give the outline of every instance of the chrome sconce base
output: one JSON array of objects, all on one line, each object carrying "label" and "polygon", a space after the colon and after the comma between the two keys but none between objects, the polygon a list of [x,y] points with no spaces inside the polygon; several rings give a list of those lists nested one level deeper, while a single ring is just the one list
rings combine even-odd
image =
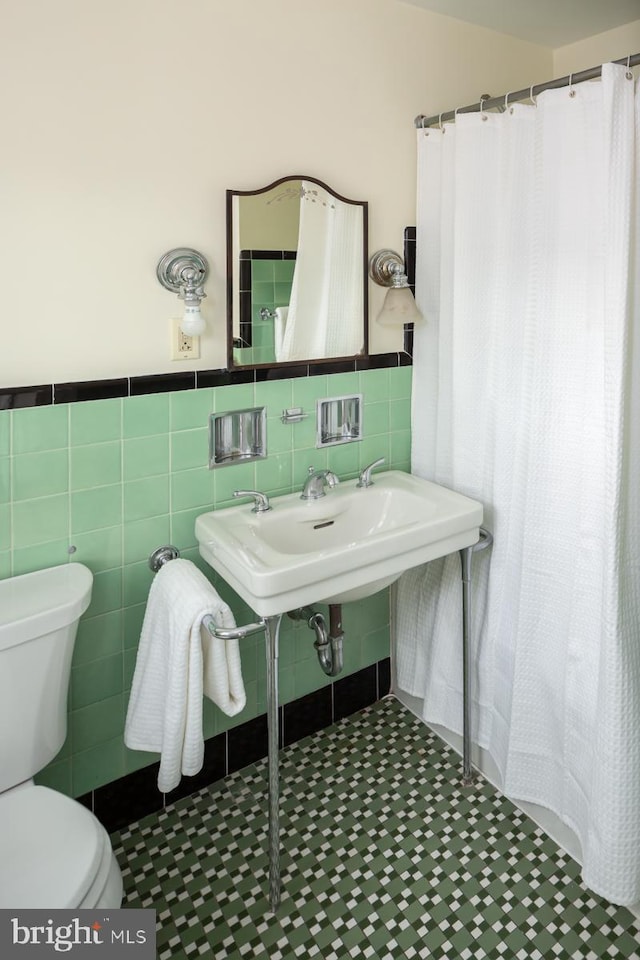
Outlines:
[{"label": "chrome sconce base", "polygon": [[[381,286],[388,287],[401,285],[408,286],[404,268],[404,262],[400,255],[394,251],[389,249],[381,249],[372,255],[369,262],[369,274],[372,280],[377,284]],[[404,284],[399,283],[400,278],[404,278]]]},{"label": "chrome sconce base", "polygon": [[156,270],[158,280],[165,288],[177,294],[181,299],[186,299],[184,291],[191,287],[193,291],[201,300],[205,295],[202,287],[208,276],[209,269],[207,261],[204,256],[194,249],[183,247],[179,247],[165,253],[158,263]]}]

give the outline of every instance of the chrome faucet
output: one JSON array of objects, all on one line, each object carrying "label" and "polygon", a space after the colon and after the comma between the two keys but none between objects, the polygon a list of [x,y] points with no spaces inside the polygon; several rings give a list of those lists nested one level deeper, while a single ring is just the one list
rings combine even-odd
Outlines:
[{"label": "chrome faucet", "polygon": [[248,490],[235,490],[232,494],[234,498],[245,497],[254,497],[254,506],[251,511],[258,514],[261,513],[266,512],[272,509],[269,502],[268,496],[258,491]]},{"label": "chrome faucet", "polygon": [[374,482],[371,478],[371,471],[378,466],[384,464],[385,458],[383,457],[376,460],[364,468],[360,473],[359,480],[356,486],[360,488],[365,488],[371,486]]},{"label": "chrome faucet", "polygon": [[333,487],[339,483],[339,479],[336,474],[329,470],[315,470],[311,465],[308,469],[308,475],[300,498],[304,500],[316,500],[326,495],[324,488],[326,483],[329,487]]}]

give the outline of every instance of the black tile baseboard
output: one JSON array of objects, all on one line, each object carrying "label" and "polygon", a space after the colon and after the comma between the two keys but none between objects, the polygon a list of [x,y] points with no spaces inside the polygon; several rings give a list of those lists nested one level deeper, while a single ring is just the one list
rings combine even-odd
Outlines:
[{"label": "black tile baseboard", "polygon": [[334,702],[334,721],[341,720],[360,710],[377,700],[377,665],[374,664],[353,674],[337,680],[333,686]]},{"label": "black tile baseboard", "polygon": [[121,828],[131,822],[163,808],[164,798],[157,788],[157,780],[160,762],[157,762],[92,791],[93,803],[93,812],[109,832]]},{"label": "black tile baseboard", "polygon": [[378,674],[377,678],[378,682],[377,694],[379,699],[381,699],[389,694],[391,690],[391,662],[389,657],[384,660],[382,660],[377,663],[377,670]]},{"label": "black tile baseboard", "polygon": [[281,746],[287,746],[330,725],[333,721],[333,707],[332,684],[283,706],[283,732],[281,736]]},{"label": "black tile baseboard", "polygon": [[[109,832],[124,828],[129,824],[209,785],[267,755],[267,728],[266,713],[205,741],[204,767],[195,777],[183,777],[178,787],[170,793],[162,794],[157,789],[158,761],[75,799],[93,811]],[[387,658],[281,707],[279,711],[279,746],[287,746],[371,704],[389,692],[390,662]]]},{"label": "black tile baseboard", "polygon": [[232,773],[266,756],[268,748],[268,731],[266,714],[263,714],[247,722],[231,729],[227,733],[227,768],[226,773]]}]

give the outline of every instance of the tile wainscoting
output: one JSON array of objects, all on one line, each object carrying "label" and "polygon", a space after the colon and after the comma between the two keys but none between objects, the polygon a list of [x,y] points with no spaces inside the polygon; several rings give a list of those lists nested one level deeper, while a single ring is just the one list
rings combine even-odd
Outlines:
[{"label": "tile wainscoting", "polygon": [[[93,602],[81,621],[73,659],[68,738],[61,752],[37,780],[92,804],[97,790],[155,763],[158,755],[129,751],[123,744],[124,719],[151,574],[147,562],[149,554],[163,543],[173,543],[210,577],[241,623],[254,618],[242,601],[201,562],[193,532],[197,514],[230,504],[234,488],[249,487],[277,496],[301,488],[309,465],[329,467],[345,480],[382,455],[390,468],[410,470],[410,397],[412,369],[407,355],[389,354],[360,361],[275,370],[219,371],[0,390],[0,579],[75,560],[86,564],[94,574]],[[209,413],[265,404],[268,416],[268,459],[210,471],[207,466]],[[389,613],[387,592],[344,607],[345,669],[340,685],[389,657]],[[205,737],[219,746],[208,747],[212,757],[226,736],[227,762],[242,765],[242,750],[228,743],[243,742],[239,731],[266,711],[265,662],[261,636],[243,640],[241,651],[248,705],[240,716],[228,718],[206,701]],[[312,634],[304,623],[285,621],[281,639],[281,700],[292,718],[305,697],[332,685],[317,663]],[[360,391],[364,399],[364,440],[320,451],[315,448],[315,400]],[[282,409],[300,405],[311,415],[299,424],[282,424]]]}]

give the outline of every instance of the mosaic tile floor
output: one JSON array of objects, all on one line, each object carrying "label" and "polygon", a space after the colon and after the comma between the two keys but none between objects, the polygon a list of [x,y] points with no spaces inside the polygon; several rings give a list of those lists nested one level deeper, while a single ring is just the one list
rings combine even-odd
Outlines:
[{"label": "mosaic tile floor", "polygon": [[458,788],[459,758],[392,697],[282,751],[282,837],[283,899],[277,917],[267,912],[267,871],[266,762],[261,761],[114,835],[114,846],[125,877],[125,906],[157,909],[159,960],[204,956],[212,960],[317,958],[322,960],[420,958],[439,960],[599,960],[640,958],[640,923],[625,909],[611,906],[588,891],[579,880],[579,868],[527,818],[483,780],[472,791]]}]

